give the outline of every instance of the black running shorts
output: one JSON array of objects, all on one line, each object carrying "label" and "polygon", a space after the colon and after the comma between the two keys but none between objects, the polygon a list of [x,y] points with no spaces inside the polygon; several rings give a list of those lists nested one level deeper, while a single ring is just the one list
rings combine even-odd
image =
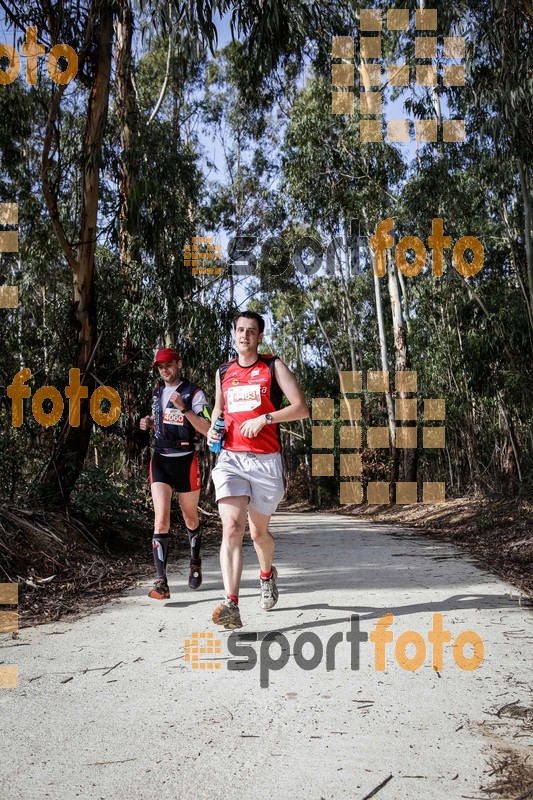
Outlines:
[{"label": "black running shorts", "polygon": [[158,482],[166,483],[178,492],[183,493],[199,490],[201,487],[201,479],[197,451],[190,452],[192,453],[177,457],[168,457],[156,452],[153,455],[150,464],[150,484]]}]

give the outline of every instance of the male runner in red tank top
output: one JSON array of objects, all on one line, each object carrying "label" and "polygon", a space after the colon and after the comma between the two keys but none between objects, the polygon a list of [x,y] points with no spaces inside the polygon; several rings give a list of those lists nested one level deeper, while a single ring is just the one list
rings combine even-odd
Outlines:
[{"label": "male runner in red tank top", "polygon": [[[269,611],[276,603],[279,595],[276,583],[277,570],[272,565],[275,542],[268,529],[269,521],[284,493],[284,484],[278,423],[308,418],[309,410],[299,385],[287,366],[275,356],[259,354],[258,347],[263,338],[264,319],[256,312],[244,311],[233,322],[235,347],[239,356],[220,367],[216,376],[216,396],[211,425],[224,413],[225,433],[222,449],[212,475],[223,528],[223,539],[220,556],[226,599],[214,609],[212,620],[228,629],[242,628],[238,599],[242,567],[242,543],[245,530],[247,512],[250,532],[260,565],[261,609]],[[207,434],[208,444],[218,441],[219,435],[210,427]],[[288,399],[289,405],[281,409],[282,395]]]}]

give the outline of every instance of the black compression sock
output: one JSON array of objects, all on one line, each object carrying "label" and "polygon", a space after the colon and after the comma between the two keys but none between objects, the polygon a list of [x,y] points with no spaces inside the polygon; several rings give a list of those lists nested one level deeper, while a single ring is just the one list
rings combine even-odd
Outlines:
[{"label": "black compression sock", "polygon": [[197,560],[200,558],[201,538],[201,524],[194,530],[190,530],[187,528],[190,543],[191,551],[191,558]]},{"label": "black compression sock", "polygon": [[166,569],[168,558],[169,534],[154,533],[152,541],[154,561],[158,577],[158,578],[166,580]]}]

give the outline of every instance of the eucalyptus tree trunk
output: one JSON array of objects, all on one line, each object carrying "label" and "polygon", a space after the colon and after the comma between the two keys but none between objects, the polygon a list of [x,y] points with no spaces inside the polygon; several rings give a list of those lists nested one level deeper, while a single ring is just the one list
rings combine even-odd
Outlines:
[{"label": "eucalyptus tree trunk", "polygon": [[[401,372],[409,369],[409,357],[407,341],[407,333],[402,310],[397,269],[396,264],[391,252],[387,250],[387,262],[388,284],[392,315],[395,361],[395,372]],[[416,482],[417,476],[418,452],[417,448],[402,448],[402,480]],[[412,427],[417,425],[417,421],[399,421],[400,427]],[[408,398],[408,393],[401,391],[396,393],[397,399],[404,399]],[[399,452],[395,447],[395,458],[399,460]],[[396,468],[396,474],[400,471]]]},{"label": "eucalyptus tree trunk", "polygon": [[527,280],[529,292],[529,314],[533,317],[533,255],[532,232],[533,221],[532,220],[532,202],[530,180],[528,169],[522,162],[519,162],[519,170],[520,182],[524,211],[524,237],[526,257],[527,273]]},{"label": "eucalyptus tree trunk", "polygon": [[82,179],[81,214],[77,252],[72,249],[60,219],[57,197],[52,191],[50,177],[50,152],[64,86],[58,86],[52,100],[43,146],[42,165],[43,192],[54,229],[71,269],[73,278],[73,293],[71,313],[76,336],[77,354],[73,366],[80,369],[82,383],[89,389],[89,397],[80,401],[80,424],[76,428],[66,424],[58,438],[54,452],[39,484],[40,493],[47,502],[54,504],[66,502],[83,467],[88,450],[93,422],[90,412],[89,399],[96,384],[90,370],[96,347],[96,304],[94,290],[94,277],[101,152],[109,102],[113,32],[113,5],[107,0],[99,6],[98,19],[88,19],[88,29],[93,29],[94,61],[94,76],[89,97],[81,157]]},{"label": "eucalyptus tree trunk", "polygon": [[[349,293],[348,287],[348,283],[351,272],[352,262],[351,264],[352,254],[350,238],[349,223],[345,220],[343,225],[344,233],[344,246],[346,273],[343,270],[341,265],[340,274],[342,287],[349,316],[349,324],[351,331],[350,345],[352,362],[352,369],[356,371],[356,356],[358,363],[358,368],[362,371],[364,362],[361,341],[361,337],[358,328],[354,310]],[[359,247],[359,240],[357,239],[356,247]]]},{"label": "eucalyptus tree trunk", "polygon": [[[373,274],[375,303],[376,307],[376,319],[377,319],[381,361],[381,368],[383,372],[389,372],[389,367],[386,335],[383,314],[380,279],[376,274],[375,269],[374,255],[371,249],[371,266]],[[385,397],[389,427],[391,446],[391,461],[392,465],[391,476],[391,483],[389,496],[392,503],[395,499],[395,484],[398,479],[398,460],[396,454],[396,423],[392,395],[389,381],[389,390],[385,393]]]},{"label": "eucalyptus tree trunk", "polygon": [[[439,131],[442,130],[442,113],[440,97],[438,92],[435,86],[430,86],[429,88],[431,96],[433,108],[437,122],[437,127]],[[436,143],[436,148],[439,155],[439,159],[443,159],[443,143],[441,141]],[[422,10],[427,7],[425,0],[419,0],[419,8]]]},{"label": "eucalyptus tree trunk", "polygon": [[134,17],[130,0],[120,0],[120,14],[117,23],[116,58],[116,83],[117,111],[119,119],[121,152],[119,186],[119,228],[120,266],[123,328],[121,346],[123,412],[125,419],[125,467],[127,477],[133,477],[140,452],[140,439],[137,421],[139,406],[139,397],[127,366],[135,356],[136,348],[132,340],[130,324],[130,314],[132,299],[136,289],[132,280],[132,268],[139,259],[136,244],[133,201],[136,161],[135,157],[137,120],[135,95],[132,78]]}]

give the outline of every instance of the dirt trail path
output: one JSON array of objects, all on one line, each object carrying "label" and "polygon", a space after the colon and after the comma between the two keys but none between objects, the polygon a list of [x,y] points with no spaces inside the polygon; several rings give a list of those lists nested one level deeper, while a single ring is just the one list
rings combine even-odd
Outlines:
[{"label": "dirt trail path", "polygon": [[[257,635],[258,641],[245,642],[258,655],[254,669],[242,657],[239,669],[227,647],[237,644],[235,634],[215,629],[209,614],[220,597],[221,581],[217,556],[204,560],[204,585],[198,593],[188,591],[186,569],[170,578],[172,597],[166,604],[149,600],[144,586],[80,619],[22,630],[16,640],[0,634],[0,662],[19,665],[19,689],[0,691],[0,796],[27,799],[133,800],[137,798],[259,799],[362,800],[380,785],[377,800],[492,798],[481,787],[505,786],[508,770],[526,761],[521,782],[496,797],[516,797],[533,782],[533,763],[526,772],[533,735],[531,708],[533,614],[508,596],[508,587],[473,565],[450,546],[417,539],[400,529],[330,515],[280,513],[271,526],[277,538],[280,602],[269,615],[258,608],[257,565],[251,545],[246,546],[241,602],[245,633]],[[443,670],[434,671],[428,635],[434,614],[440,614],[453,642],[462,631],[474,631],[484,643],[484,660],[478,669],[467,672],[455,665],[451,643],[444,645]],[[386,644],[386,671],[374,669],[375,644],[364,640],[359,647],[359,669],[354,669],[357,644],[346,639],[357,614],[362,634],[371,634],[382,615],[392,612],[394,642]],[[195,671],[184,658],[185,641],[194,633],[212,633],[222,643],[220,656]],[[427,650],[424,662],[415,672],[402,669],[395,658],[396,639],[407,630],[421,634]],[[291,656],[279,644],[262,638],[277,631],[285,637]],[[336,640],[334,669],[326,670],[326,655]],[[312,671],[302,668],[313,655],[318,662]],[[464,655],[470,657],[473,647],[466,645]]]}]

